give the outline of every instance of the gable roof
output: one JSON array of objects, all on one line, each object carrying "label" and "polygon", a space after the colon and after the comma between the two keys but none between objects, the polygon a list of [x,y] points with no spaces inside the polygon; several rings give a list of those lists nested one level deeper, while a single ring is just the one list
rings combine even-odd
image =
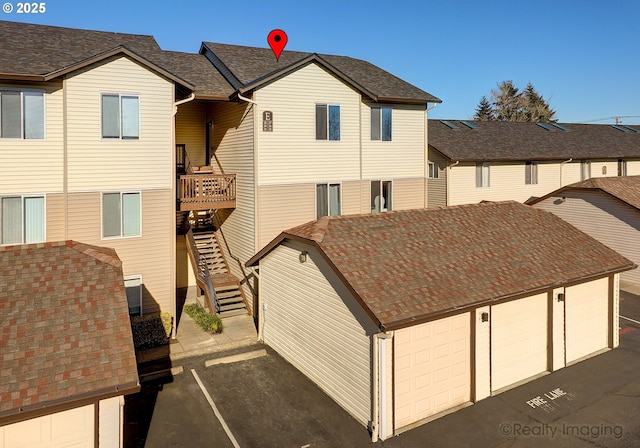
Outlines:
[{"label": "gable roof", "polygon": [[253,265],[286,239],[301,241],[316,248],[382,330],[389,330],[425,321],[450,312],[523,295],[531,295],[564,285],[631,269],[635,264],[549,212],[510,201],[363,215],[326,217],[285,231],[248,261],[246,265]]},{"label": "gable roof", "polygon": [[91,64],[119,54],[124,55],[194,92],[198,98],[227,100],[234,90],[228,83],[203,55],[168,51],[162,50],[152,36],[88,30],[5,21],[0,21],[0,39],[3,43],[0,53],[0,79],[11,79],[33,81],[47,81]]},{"label": "gable roof", "polygon": [[[548,130],[535,123],[466,120],[477,127],[471,129],[459,120],[446,120],[458,128],[453,129],[439,120],[428,120],[429,146],[453,161],[491,161],[554,160],[612,158],[640,158],[640,133],[624,127],[626,132],[617,129],[610,125],[596,124],[574,124],[564,123],[560,124],[566,131],[549,124],[552,130]],[[639,131],[640,126],[628,126]]]},{"label": "gable roof", "polygon": [[366,61],[344,56],[331,55],[292,51],[283,51],[277,61],[270,49],[207,42],[203,42],[201,53],[205,54],[233,87],[242,92],[258,88],[308,63],[318,64],[373,101],[419,104],[425,104],[429,102],[442,102],[438,98]]},{"label": "gable roof", "polygon": [[0,425],[33,412],[38,412],[55,405],[64,405],[82,398],[120,395],[138,391],[138,376],[121,264],[115,250],[69,241],[0,247],[0,315],[1,323],[0,352],[0,370],[3,379],[0,385]]},{"label": "gable roof", "polygon": [[580,190],[600,190],[617,199],[635,208],[640,210],[640,176],[622,176],[614,177],[592,178],[565,186],[546,195],[531,201],[529,205],[533,205],[547,198],[556,196],[565,191]]}]

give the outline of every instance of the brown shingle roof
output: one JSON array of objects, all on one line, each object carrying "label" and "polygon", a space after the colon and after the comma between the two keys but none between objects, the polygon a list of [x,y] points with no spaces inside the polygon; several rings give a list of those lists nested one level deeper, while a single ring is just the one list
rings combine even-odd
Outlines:
[{"label": "brown shingle roof", "polygon": [[476,306],[482,303],[547,289],[583,279],[629,269],[634,266],[632,262],[550,213],[514,202],[498,202],[450,207],[352,216],[327,217],[285,231],[246,264],[254,264],[286,238],[301,240],[317,247],[347,284],[364,307],[383,329],[391,329],[465,307]]},{"label": "brown shingle roof", "polygon": [[128,34],[67,28],[6,21],[0,21],[0,75],[46,76],[77,65],[118,48],[122,47],[189,84],[195,87],[197,97],[215,99],[227,99],[235,91],[203,55],[168,51],[162,50],[152,36]]},{"label": "brown shingle roof", "polygon": [[[509,161],[532,160],[553,160],[640,157],[640,132],[627,131],[623,132],[609,125],[597,124],[562,124],[566,131],[554,127],[549,131],[534,123],[487,121],[470,121],[478,127],[470,129],[458,120],[447,120],[459,128],[452,129],[440,120],[429,119],[428,123],[429,145],[453,161]],[[631,127],[640,131],[640,125]]]},{"label": "brown shingle roof", "polygon": [[278,61],[270,49],[204,42],[202,52],[212,52],[221,70],[236,88],[261,86],[260,82],[282,73],[286,73],[293,67],[306,60],[319,62],[348,81],[356,88],[373,97],[378,101],[423,103],[432,102],[441,102],[441,100],[409,83],[366,61],[344,56],[330,55],[291,51],[283,51]]},{"label": "brown shingle roof", "polygon": [[620,176],[616,177],[592,178],[565,186],[541,198],[539,198],[531,202],[530,205],[536,204],[546,198],[560,194],[562,191],[580,189],[594,190],[595,189],[600,190],[626,203],[635,208],[640,209],[640,176]]},{"label": "brown shingle roof", "polygon": [[127,393],[138,384],[137,368],[120,260],[114,250],[68,241],[62,242],[0,247],[0,317],[1,321],[0,356],[0,422],[6,418],[52,405],[71,402],[81,396],[109,393],[113,395]]}]

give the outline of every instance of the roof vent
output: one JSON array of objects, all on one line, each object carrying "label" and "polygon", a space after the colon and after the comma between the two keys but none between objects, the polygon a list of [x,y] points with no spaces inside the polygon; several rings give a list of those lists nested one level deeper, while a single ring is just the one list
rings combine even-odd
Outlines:
[{"label": "roof vent", "polygon": [[459,128],[458,126],[451,122],[446,120],[440,120],[442,124],[443,124],[454,130],[458,130]]},{"label": "roof vent", "polygon": [[460,121],[463,125],[471,129],[476,129],[478,126],[476,124],[472,123],[469,121]]},{"label": "roof vent", "polygon": [[640,130],[637,129],[627,125],[624,125],[623,127],[633,132],[640,133]]},{"label": "roof vent", "polygon": [[536,126],[537,125],[548,131],[553,131],[553,127],[546,123],[536,122]]},{"label": "roof vent", "polygon": [[568,131],[568,128],[565,127],[559,124],[555,123],[551,123],[551,125],[558,129],[562,130],[563,131]]}]

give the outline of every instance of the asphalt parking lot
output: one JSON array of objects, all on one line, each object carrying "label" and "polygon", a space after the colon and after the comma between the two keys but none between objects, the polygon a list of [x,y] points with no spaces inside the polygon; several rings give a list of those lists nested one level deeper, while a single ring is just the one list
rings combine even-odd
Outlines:
[{"label": "asphalt parking lot", "polygon": [[[532,447],[547,446],[570,447],[640,447],[640,297],[622,293],[621,305],[621,342],[619,348],[550,374],[385,441],[372,444],[367,431],[304,376],[269,348],[259,344],[236,351],[249,352],[266,349],[266,355],[235,363],[204,366],[213,356],[186,359],[181,362],[182,373],[143,383],[143,392],[129,398],[125,407],[125,446],[170,447],[359,447],[448,447]],[[221,419],[217,418],[206,394],[208,394]],[[196,375],[204,387],[199,387]]]}]

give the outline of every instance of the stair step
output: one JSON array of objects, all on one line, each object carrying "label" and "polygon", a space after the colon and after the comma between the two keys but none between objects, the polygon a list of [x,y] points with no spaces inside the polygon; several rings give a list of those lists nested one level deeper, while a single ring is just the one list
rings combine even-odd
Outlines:
[{"label": "stair step", "polygon": [[221,318],[233,317],[243,315],[247,315],[248,311],[245,309],[240,309],[236,310],[221,312],[219,314]]},{"label": "stair step", "polygon": [[220,306],[238,303],[243,307],[244,307],[244,302],[243,302],[241,297],[237,297],[231,298],[221,299],[218,295],[218,303]]},{"label": "stair step", "polygon": [[214,279],[214,288],[217,294],[223,292],[231,291],[232,290],[236,290],[239,288],[237,282],[236,283],[224,284],[216,284]]},{"label": "stair step", "polygon": [[245,309],[244,303],[242,302],[238,303],[237,303],[226,305],[221,305],[220,308],[220,312],[233,310],[240,309]]},{"label": "stair step", "polygon": [[233,297],[240,297],[240,301],[241,299],[241,293],[238,288],[235,290],[228,291],[222,292],[216,292],[216,296],[220,299],[227,299]]}]

